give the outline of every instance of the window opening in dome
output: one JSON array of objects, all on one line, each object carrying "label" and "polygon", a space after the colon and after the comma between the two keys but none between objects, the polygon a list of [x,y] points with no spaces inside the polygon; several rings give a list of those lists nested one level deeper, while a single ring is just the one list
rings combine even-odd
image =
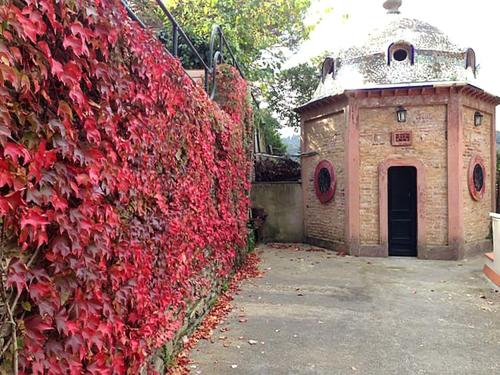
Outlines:
[{"label": "window opening in dome", "polygon": [[388,49],[388,62],[387,60],[388,65],[391,65],[392,60],[399,62],[409,61],[411,65],[414,65],[414,57],[415,51],[413,45],[406,42],[401,41],[401,42],[392,43]]},{"label": "window opening in dome", "polygon": [[406,60],[408,56],[408,52],[406,50],[402,49],[399,49],[394,52],[393,56],[396,61],[402,61]]},{"label": "window opening in dome", "polygon": [[468,48],[466,52],[466,69],[471,68],[474,75],[475,78],[476,76],[476,56],[474,51],[472,48]]},{"label": "window opening in dome", "polygon": [[321,78],[322,82],[324,82],[327,76],[330,74],[333,76],[335,72],[335,60],[331,57],[327,57],[324,61],[322,65],[321,74]]}]

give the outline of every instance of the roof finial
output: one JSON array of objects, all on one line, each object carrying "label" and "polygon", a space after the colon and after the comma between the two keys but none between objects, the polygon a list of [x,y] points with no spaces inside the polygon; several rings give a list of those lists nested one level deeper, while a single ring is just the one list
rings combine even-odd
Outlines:
[{"label": "roof finial", "polygon": [[388,14],[398,14],[400,13],[399,8],[400,8],[402,4],[402,0],[386,0],[383,5],[386,10],[387,8]]}]

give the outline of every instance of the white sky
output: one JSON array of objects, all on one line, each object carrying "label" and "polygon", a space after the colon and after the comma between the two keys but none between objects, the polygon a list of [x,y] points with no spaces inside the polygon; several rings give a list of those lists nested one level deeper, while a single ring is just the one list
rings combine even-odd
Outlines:
[{"label": "white sky", "polygon": [[[437,27],[450,37],[453,42],[465,48],[471,47],[475,50],[478,63],[480,67],[478,81],[480,87],[493,94],[500,95],[500,0],[403,0],[403,4],[400,10],[403,16],[423,20]],[[384,0],[314,0],[309,19],[309,23],[321,18],[320,22],[312,33],[310,39],[303,43],[298,53],[289,60],[288,65],[293,65],[308,60],[326,50],[330,50],[334,52],[360,42],[366,38],[367,34],[390,17],[383,7]],[[284,129],[281,133],[286,136],[292,134],[292,130]],[[349,15],[346,20],[345,14]]]}]

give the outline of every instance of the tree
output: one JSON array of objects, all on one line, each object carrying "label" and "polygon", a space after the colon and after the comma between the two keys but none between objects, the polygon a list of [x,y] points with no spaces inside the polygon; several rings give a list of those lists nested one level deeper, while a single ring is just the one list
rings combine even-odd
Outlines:
[{"label": "tree", "polygon": [[284,155],[287,150],[286,146],[282,141],[280,136],[277,130],[280,126],[279,122],[273,117],[268,109],[263,109],[255,113],[255,125],[259,128],[261,136],[263,136],[268,146],[271,146],[271,150],[265,150],[268,152],[272,151],[273,154],[278,155]]},{"label": "tree", "polygon": [[[304,23],[306,13],[312,0],[178,0],[164,0],[165,4],[199,51],[207,58],[212,27],[215,24],[221,25],[225,36],[249,80],[254,81],[273,75],[275,70],[279,68],[284,59],[284,50],[295,50],[300,43],[307,38],[312,28]],[[141,16],[151,20],[162,16],[164,25],[163,36],[166,40],[171,40],[171,26],[169,22],[154,5],[154,0],[133,0],[129,2],[139,12]],[[183,53],[183,62],[194,66],[198,63],[188,51],[184,44],[179,47]]]},{"label": "tree", "polygon": [[294,111],[294,109],[310,100],[318,84],[319,68],[311,62],[307,62],[278,72],[268,87],[268,91],[265,94],[266,100],[271,110],[278,118],[283,126],[287,126],[298,127],[300,124],[298,115]]},{"label": "tree", "polygon": [[[247,67],[246,72],[251,80],[258,79],[268,69],[272,68],[283,61],[284,57],[280,50],[285,49],[294,49],[309,35],[310,27],[305,26],[304,17],[310,5],[310,0],[181,0],[170,0],[172,4],[172,12],[179,22],[191,35],[208,39],[214,23],[222,26],[224,34],[243,66]],[[262,59],[264,55],[268,55],[266,59]]]},{"label": "tree", "polygon": [[266,91],[264,95],[271,111],[279,120],[283,126],[287,126],[296,127],[300,126],[298,114],[294,112],[294,109],[307,102],[311,99],[316,88],[319,82],[321,64],[330,53],[325,51],[325,52],[307,62],[279,71],[274,76],[270,81]]},{"label": "tree", "polygon": [[[258,85],[265,100],[273,99],[270,110],[263,110],[256,122],[266,140],[267,144],[271,145],[274,153],[282,154],[286,152],[286,146],[282,143],[277,129],[282,126],[277,119],[284,121],[288,118],[297,121],[295,114],[291,111],[293,105],[286,105],[286,91],[279,85],[286,84],[290,92],[304,93],[292,102],[297,103],[310,94],[307,90],[316,79],[316,69],[312,67],[312,63],[304,67],[307,79],[302,83],[301,78],[293,79],[294,70],[278,73],[285,58],[285,51],[295,51],[300,43],[308,37],[313,26],[305,26],[304,19],[307,11],[311,4],[310,0],[163,0],[166,5],[207,63],[209,59],[209,43],[213,24],[221,25],[225,36],[247,78]],[[159,37],[163,39],[168,49],[172,51],[172,28],[170,22],[158,8],[155,0],[128,0],[132,7],[149,26],[157,29]],[[201,63],[187,45],[180,40],[179,48],[179,56],[185,68],[202,68]],[[230,59],[226,53],[225,59]],[[290,112],[287,117],[286,111]]]}]

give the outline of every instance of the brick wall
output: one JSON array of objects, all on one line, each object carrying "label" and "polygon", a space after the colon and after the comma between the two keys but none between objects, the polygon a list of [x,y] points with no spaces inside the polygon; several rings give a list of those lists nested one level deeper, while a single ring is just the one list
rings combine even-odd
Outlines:
[{"label": "brick wall", "polygon": [[[344,244],[345,214],[345,174],[344,161],[346,114],[342,111],[321,118],[305,122],[303,128],[303,152],[318,152],[318,155],[307,156],[302,159],[302,178],[304,193],[304,221],[305,237],[331,242]],[[337,178],[337,188],[333,200],[326,204],[322,204],[316,197],[314,187],[314,172],[319,161],[324,159],[330,161],[335,167]]]},{"label": "brick wall", "polygon": [[[492,116],[484,113],[483,123],[479,127],[474,126],[474,114],[476,110],[475,108],[463,106],[463,136],[464,142],[463,167],[464,171],[463,176],[464,181],[463,185],[464,219],[465,243],[484,240],[490,235],[490,230],[491,222],[489,217],[489,213],[492,209],[491,202],[492,187],[490,183],[491,171],[491,157],[490,148],[491,126]],[[486,186],[484,197],[479,201],[473,200],[469,191],[468,174],[470,160],[475,155],[480,155],[484,161],[486,172],[485,180]]]},{"label": "brick wall", "polygon": [[[389,98],[387,103],[379,102],[381,108],[360,108],[359,118],[360,138],[360,222],[361,231],[360,240],[362,245],[373,245],[379,243],[378,167],[383,161],[400,156],[417,158],[423,162],[425,169],[427,186],[425,199],[426,203],[427,233],[426,242],[428,246],[436,246],[447,245],[448,239],[447,173],[447,152],[446,129],[447,107],[443,105],[407,106],[408,118],[406,123],[398,124],[395,118],[395,106],[391,103]],[[413,145],[408,147],[392,147],[390,139],[391,132],[398,130],[411,130],[413,134]]]}]

